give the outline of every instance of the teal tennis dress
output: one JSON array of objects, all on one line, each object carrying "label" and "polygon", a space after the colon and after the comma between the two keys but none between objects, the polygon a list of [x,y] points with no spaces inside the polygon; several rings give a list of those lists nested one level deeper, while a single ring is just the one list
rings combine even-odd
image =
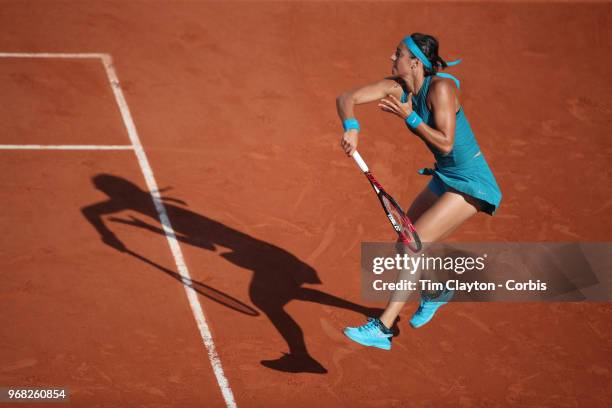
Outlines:
[{"label": "teal tennis dress", "polygon": [[[433,169],[419,169],[420,174],[434,176],[428,186],[433,192],[439,195],[451,188],[477,199],[483,204],[481,210],[493,216],[501,201],[502,194],[484,156],[481,152],[469,123],[462,108],[456,113],[456,125],[454,142],[452,151],[446,155],[441,154],[432,146],[428,146],[435,158],[436,162]],[[413,97],[413,109],[429,127],[434,127],[434,116],[427,107],[426,99],[433,76],[427,76],[418,94]],[[452,78],[459,87],[459,80],[444,72],[437,75]],[[405,92],[402,97],[403,104],[407,101],[407,95]]]}]

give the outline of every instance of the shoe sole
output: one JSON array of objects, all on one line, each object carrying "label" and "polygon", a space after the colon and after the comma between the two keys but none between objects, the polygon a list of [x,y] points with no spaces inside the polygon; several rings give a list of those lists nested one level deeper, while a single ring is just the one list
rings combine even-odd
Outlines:
[{"label": "shoe sole", "polygon": [[427,324],[431,319],[429,321],[416,325],[417,324],[410,323],[410,326],[415,329],[419,328]]},{"label": "shoe sole", "polygon": [[348,334],[344,333],[345,337],[346,337],[352,341],[363,346],[368,347],[379,348],[377,349],[387,350],[387,351],[391,349],[391,345],[387,346],[382,346],[370,344],[363,343],[349,336]]}]

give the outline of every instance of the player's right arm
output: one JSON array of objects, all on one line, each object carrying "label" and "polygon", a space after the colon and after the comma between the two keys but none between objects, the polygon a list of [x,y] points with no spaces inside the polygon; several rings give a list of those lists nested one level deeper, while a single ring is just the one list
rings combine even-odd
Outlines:
[{"label": "player's right arm", "polygon": [[[354,118],[354,106],[379,100],[391,95],[395,95],[399,100],[403,94],[403,90],[396,78],[386,78],[378,82],[360,87],[346,92],[337,97],[336,103],[338,114],[342,122],[347,119]],[[352,129],[344,132],[341,142],[341,146],[347,155],[351,156],[357,147],[358,131]]]}]

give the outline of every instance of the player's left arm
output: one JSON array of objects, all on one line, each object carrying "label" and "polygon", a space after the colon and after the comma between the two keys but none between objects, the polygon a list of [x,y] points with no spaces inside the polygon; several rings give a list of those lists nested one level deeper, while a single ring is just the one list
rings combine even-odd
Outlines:
[{"label": "player's left arm", "polygon": [[[424,142],[436,149],[444,155],[448,154],[453,150],[455,128],[456,124],[456,107],[458,103],[454,85],[451,80],[432,80],[430,87],[428,98],[428,104],[433,112],[435,127],[431,127],[422,121],[416,128],[411,128],[411,131],[421,138]],[[412,102],[412,94],[409,94],[406,102],[402,103],[395,95],[390,94],[379,102],[379,106],[384,111],[395,114],[405,121],[413,111]]]},{"label": "player's left arm", "polygon": [[430,88],[429,97],[434,118],[435,127],[431,127],[423,122],[412,131],[427,143],[435,148],[444,155],[449,154],[453,148],[456,123],[456,100],[455,87],[451,80],[442,80],[433,82]]}]

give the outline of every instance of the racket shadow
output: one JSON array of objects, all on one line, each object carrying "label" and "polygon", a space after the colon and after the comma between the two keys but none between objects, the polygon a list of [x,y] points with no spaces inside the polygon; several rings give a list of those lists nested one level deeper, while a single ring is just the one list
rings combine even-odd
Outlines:
[{"label": "racket shadow", "polygon": [[130,250],[126,249],[124,252],[154,267],[180,282],[184,285],[194,290],[198,293],[224,306],[241,313],[252,316],[258,316],[261,314],[255,309],[235,298],[209,286],[201,282],[181,276],[180,274],[162,266],[145,257]]},{"label": "racket shadow", "polygon": [[230,250],[219,255],[229,262],[252,272],[248,295],[253,307],[229,295],[194,280],[187,281],[178,273],[162,266],[142,255],[129,250],[105,223],[103,216],[127,210],[137,213],[139,217],[122,218],[110,217],[109,222],[126,224],[160,235],[164,235],[149,193],[128,180],[113,175],[99,174],[92,178],[94,187],[106,194],[108,198],[100,202],[92,204],[81,209],[83,215],[99,234],[103,243],[132,256],[192,288],[205,297],[243,314],[256,316],[261,312],[266,316],[288,345],[289,352],[275,359],[261,360],[263,366],[276,370],[295,373],[304,372],[323,374],[328,371],[308,351],[303,331],[298,323],[285,309],[285,305],[293,300],[301,300],[353,311],[368,316],[379,316],[381,309],[363,306],[311,287],[305,288],[303,284],[320,284],[321,282],[315,269],[284,249],[241,232],[203,215],[177,205],[183,203],[176,199],[163,201],[179,242],[213,252],[219,245]]}]

